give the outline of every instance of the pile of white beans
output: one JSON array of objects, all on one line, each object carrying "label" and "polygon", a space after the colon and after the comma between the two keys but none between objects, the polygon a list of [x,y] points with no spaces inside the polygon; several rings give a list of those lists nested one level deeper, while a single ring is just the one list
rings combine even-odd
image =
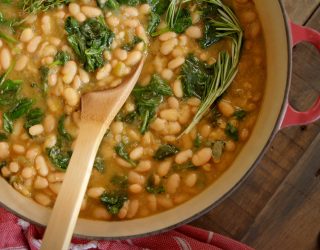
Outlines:
[{"label": "pile of white beans", "polygon": [[[0,74],[6,70],[15,62],[14,70],[10,77],[24,81],[24,94],[34,95],[28,84],[39,79],[39,67],[51,65],[58,51],[73,53],[66,40],[64,29],[64,22],[69,15],[82,22],[89,18],[103,16],[108,27],[116,34],[110,49],[103,52],[106,64],[95,72],[89,73],[85,71],[75,56],[63,66],[56,66],[50,69],[48,80],[48,93],[45,99],[39,101],[39,106],[45,110],[45,117],[42,123],[30,127],[28,131],[23,128],[24,120],[20,119],[15,122],[13,132],[8,142],[0,142],[0,160],[7,160],[7,165],[1,168],[1,173],[19,192],[44,206],[53,206],[65,175],[53,166],[46,155],[46,149],[54,146],[57,142],[57,123],[62,114],[67,114],[64,125],[70,134],[76,139],[80,119],[79,102],[83,92],[118,86],[124,77],[131,74],[134,67],[139,63],[148,43],[148,58],[139,81],[142,86],[148,85],[153,74],[157,74],[167,81],[173,91],[173,96],[166,98],[158,108],[156,116],[152,121],[148,131],[142,135],[137,125],[116,121],[111,124],[110,131],[101,144],[99,153],[106,163],[106,171],[103,175],[94,169],[82,206],[81,216],[104,220],[114,219],[99,200],[103,193],[113,188],[110,180],[114,174],[128,176],[128,199],[120,210],[117,219],[129,219],[151,215],[173,207],[191,198],[213,182],[231,163],[239,150],[248,138],[258,113],[264,84],[264,48],[259,20],[251,0],[234,0],[235,10],[241,10],[239,17],[244,26],[246,37],[243,56],[254,60],[241,61],[239,76],[231,90],[217,105],[221,115],[214,126],[209,118],[204,119],[188,134],[177,139],[179,135],[190,122],[197,111],[201,102],[198,98],[184,99],[183,86],[179,74],[187,56],[191,53],[209,64],[215,63],[218,53],[223,49],[228,49],[228,42],[224,42],[207,50],[201,49],[197,42],[203,35],[203,26],[198,12],[194,11],[196,6],[192,8],[192,25],[182,34],[167,32],[149,41],[145,29],[151,9],[147,3],[136,7],[121,6],[119,12],[103,11],[96,6],[96,2],[92,0],[82,0],[37,16],[30,15],[26,20],[26,26],[17,36],[18,43],[13,50],[0,38]],[[211,146],[202,145],[199,149],[194,147],[195,138],[200,136],[202,141],[214,141],[221,140],[225,142],[225,148],[221,159],[214,159]],[[165,144],[176,144],[180,149],[179,153],[162,161],[156,161],[153,157],[159,146]],[[114,146],[120,142],[126,143],[130,158],[138,163],[133,167],[115,153]],[[166,193],[158,194],[150,194],[144,189],[150,176],[154,185],[163,185]],[[232,141],[224,132],[228,122],[239,129],[239,142]],[[239,106],[251,113],[243,122],[234,118],[233,114]],[[122,46],[135,36],[143,39],[130,51],[123,50]],[[124,106],[123,111],[129,113],[136,109],[134,101],[131,96]],[[185,164],[190,162],[197,170],[175,170],[175,166]],[[245,77],[245,71],[249,67],[256,73]],[[160,27],[165,24],[162,20]],[[239,93],[244,93],[238,98]]]}]

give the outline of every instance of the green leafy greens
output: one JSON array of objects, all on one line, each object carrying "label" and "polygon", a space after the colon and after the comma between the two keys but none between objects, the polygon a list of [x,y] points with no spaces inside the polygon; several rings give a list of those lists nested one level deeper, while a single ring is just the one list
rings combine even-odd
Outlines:
[{"label": "green leafy greens", "polygon": [[65,29],[67,33],[67,39],[69,44],[78,58],[84,65],[85,71],[92,72],[104,65],[103,52],[107,49],[109,49],[116,35],[106,26],[103,16],[100,16],[96,18],[92,18],[88,19],[81,24],[77,20],[72,17],[67,17],[65,24]]},{"label": "green leafy greens", "polygon": [[150,82],[147,86],[143,87],[139,86],[136,86],[133,91],[133,95],[135,100],[136,107],[136,111],[139,116],[141,123],[140,127],[140,131],[143,135],[146,132],[149,126],[150,122],[154,117],[156,113],[156,109],[162,102],[165,96],[172,96],[172,91],[170,87],[166,81],[162,79],[158,75],[154,74]]},{"label": "green leafy greens", "polygon": [[133,166],[136,166],[136,162],[131,159],[125,147],[125,144],[121,142],[117,144],[114,148],[115,151],[119,157],[126,161]]},{"label": "green leafy greens", "polygon": [[20,4],[23,11],[27,13],[38,14],[36,13],[42,12],[46,12],[51,9],[56,8],[62,5],[68,4],[71,1],[67,0],[20,0]]},{"label": "green leafy greens", "polygon": [[176,154],[180,151],[176,146],[169,144],[164,144],[166,145],[161,145],[157,150],[154,155],[153,158],[157,160],[162,160],[168,157],[170,157]]},{"label": "green leafy greens", "polygon": [[30,109],[26,116],[26,120],[24,126],[24,128],[28,131],[30,127],[31,127],[35,125],[39,124],[43,121],[44,115],[44,113],[42,109],[38,108],[32,108],[34,109]]},{"label": "green leafy greens", "polygon": [[[209,3],[217,7],[217,19],[210,19],[210,23],[215,29],[216,38],[228,38],[232,41],[231,50],[231,56],[225,51],[220,52],[217,61],[208,72],[207,67],[203,68],[203,66],[196,66],[200,69],[201,85],[196,84],[202,87],[201,91],[197,91],[195,87],[191,88],[192,91],[184,93],[186,95],[190,95],[190,93],[196,93],[201,100],[199,108],[192,121],[183,132],[182,135],[190,132],[203,117],[218,98],[225,92],[232,82],[237,74],[238,70],[238,66],[243,35],[240,24],[235,15],[230,8],[225,5],[219,0],[204,0],[204,2]],[[174,16],[170,18],[174,21]],[[186,64],[189,63],[187,59]],[[187,68],[188,66],[182,66]]]},{"label": "green leafy greens", "polygon": [[118,214],[124,203],[124,202],[128,200],[128,198],[127,194],[122,192],[113,191],[111,192],[106,192],[101,195],[100,199],[101,203],[105,206],[107,210],[111,215],[115,215]]}]

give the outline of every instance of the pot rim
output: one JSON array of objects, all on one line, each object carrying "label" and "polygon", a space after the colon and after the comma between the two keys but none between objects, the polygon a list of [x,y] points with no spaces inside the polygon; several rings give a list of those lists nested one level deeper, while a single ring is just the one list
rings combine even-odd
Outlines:
[{"label": "pot rim", "polygon": [[[110,237],[106,236],[102,237],[98,236],[88,236],[83,234],[79,234],[75,233],[73,236],[83,239],[88,240],[120,240],[151,236],[166,232],[191,222],[205,214],[219,205],[235,191],[242,184],[255,169],[268,149],[275,136],[280,129],[284,116],[285,116],[286,106],[288,100],[291,83],[292,69],[292,36],[291,32],[289,19],[286,13],[284,5],[281,0],[278,0],[279,6],[282,13],[283,20],[284,22],[287,41],[287,55],[288,53],[287,64],[288,64],[286,85],[284,95],[283,101],[281,107],[278,118],[273,129],[269,138],[266,142],[263,148],[259,154],[254,162],[248,170],[232,188],[216,201],[206,208],[197,213],[190,217],[172,225],[171,226],[145,233],[137,234],[128,236]],[[43,228],[47,226],[26,217],[15,211],[0,201],[0,205],[10,212],[22,219],[35,225]]]}]

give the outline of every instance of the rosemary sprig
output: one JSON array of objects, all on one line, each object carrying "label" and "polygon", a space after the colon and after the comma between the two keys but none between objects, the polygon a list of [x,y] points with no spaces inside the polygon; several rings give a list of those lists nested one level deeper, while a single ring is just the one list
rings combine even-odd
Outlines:
[{"label": "rosemary sprig", "polygon": [[[186,129],[182,133],[181,135],[189,133],[203,117],[212,105],[217,99],[220,96],[226,91],[236,76],[238,71],[238,66],[243,37],[243,33],[241,29],[240,24],[237,18],[230,8],[225,5],[219,0],[202,0],[205,2],[217,5],[218,9],[218,19],[211,20],[211,25],[215,28],[217,37],[224,38],[230,38],[232,42],[231,49],[231,55],[224,51],[219,53],[218,59],[215,65],[213,65],[213,72],[206,87],[201,103],[198,110],[193,119]],[[170,17],[169,20],[174,20],[174,17]]]}]

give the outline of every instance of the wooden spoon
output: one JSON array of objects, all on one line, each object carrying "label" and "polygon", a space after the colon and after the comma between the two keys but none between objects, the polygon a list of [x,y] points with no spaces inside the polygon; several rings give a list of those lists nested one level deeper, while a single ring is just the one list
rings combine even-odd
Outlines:
[{"label": "wooden spoon", "polygon": [[79,128],[79,132],[71,159],[61,188],[58,195],[45,232],[41,249],[52,250],[61,250],[68,249],[84,196],[90,177],[96,154],[101,141],[109,126],[129,96],[139,77],[145,61],[145,55],[137,68],[133,76],[124,83],[115,88],[102,91],[85,94],[81,99],[81,120]]}]

